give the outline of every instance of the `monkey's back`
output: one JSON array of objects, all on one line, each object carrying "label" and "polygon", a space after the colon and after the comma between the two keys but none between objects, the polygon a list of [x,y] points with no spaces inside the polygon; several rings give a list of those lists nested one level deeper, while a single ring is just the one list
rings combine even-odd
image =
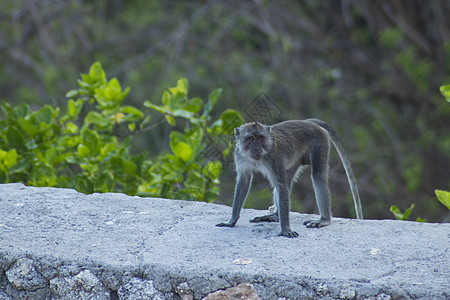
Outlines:
[{"label": "monkey's back", "polygon": [[315,152],[326,161],[329,154],[330,144],[329,133],[319,125],[309,120],[290,120],[271,125],[271,132],[273,140],[273,149],[274,153],[279,153],[280,160],[282,160],[282,165],[287,169],[296,169],[301,165],[309,165],[311,162],[311,152]]},{"label": "monkey's back", "polygon": [[271,132],[275,142],[280,141],[278,144],[285,145],[289,145],[303,147],[307,146],[318,141],[325,141],[328,145],[329,136],[327,130],[326,130],[318,124],[313,122],[309,120],[289,120],[282,122],[278,123],[271,126],[272,131]]}]

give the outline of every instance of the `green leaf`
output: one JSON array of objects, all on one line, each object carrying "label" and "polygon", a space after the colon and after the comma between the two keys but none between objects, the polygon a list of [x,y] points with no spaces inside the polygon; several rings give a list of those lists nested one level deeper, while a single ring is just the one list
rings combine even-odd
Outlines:
[{"label": "green leaf", "polygon": [[162,103],[166,106],[170,105],[169,104],[169,100],[170,102],[171,95],[168,91],[164,91],[163,94],[162,99]]},{"label": "green leaf", "polygon": [[93,185],[91,180],[89,180],[81,175],[77,175],[76,178],[75,186],[77,191],[88,194],[93,193],[94,190]]},{"label": "green leaf", "polygon": [[112,78],[106,86],[102,86],[96,89],[94,95],[96,99],[100,109],[110,109],[117,108],[121,105],[122,101],[127,95],[130,89],[127,87],[123,93],[119,82],[116,78]]},{"label": "green leaf", "polygon": [[78,155],[80,158],[84,158],[88,157],[91,153],[90,148],[82,144],[79,144],[77,148]]},{"label": "green leaf", "polygon": [[152,104],[150,101],[146,100],[143,105],[146,107],[150,108],[161,113],[166,113],[168,112],[166,108],[164,106],[160,106]]},{"label": "green leaf", "polygon": [[201,175],[196,172],[191,172],[184,183],[185,186],[192,190],[199,190],[197,191],[193,191],[199,193],[203,188],[204,184],[203,183],[203,179]]},{"label": "green leaf", "polygon": [[72,117],[77,117],[80,113],[83,107],[83,100],[79,100],[75,101],[72,99],[71,98],[68,102],[68,109],[67,114],[71,116]]},{"label": "green leaf", "polygon": [[114,155],[110,160],[110,169],[116,174],[118,174],[123,173],[123,159],[122,157],[118,155]]},{"label": "green leaf", "polygon": [[17,118],[25,118],[31,114],[31,111],[28,105],[26,104],[18,104],[14,109],[15,114]]},{"label": "green leaf", "polygon": [[54,164],[56,156],[57,156],[57,150],[54,148],[50,148],[45,154],[45,160],[50,166]]},{"label": "green leaf", "polygon": [[71,90],[65,94],[66,99],[67,98],[71,98],[76,97],[79,93],[79,91],[77,90]]},{"label": "green leaf", "polygon": [[401,213],[400,209],[396,206],[394,205],[390,207],[390,210],[398,220],[408,220],[413,208],[415,207],[415,204],[413,202],[412,205],[407,209],[406,209],[404,213]]},{"label": "green leaf", "polygon": [[177,81],[177,86],[175,87],[171,87],[168,89],[172,95],[180,95],[184,97],[187,95],[188,89],[188,83],[187,79],[183,78],[182,78]]},{"label": "green leaf", "polygon": [[53,186],[55,185],[57,181],[57,177],[54,171],[51,167],[44,163],[39,162],[33,166],[33,168],[31,176],[31,184],[37,186]]},{"label": "green leaf", "polygon": [[222,89],[220,88],[215,90],[209,94],[208,101],[205,105],[204,110],[202,117],[205,118],[207,117],[212,110],[220,96],[222,92]]},{"label": "green leaf", "polygon": [[33,125],[29,119],[21,118],[18,119],[20,125],[25,132],[30,136],[33,137],[38,134],[39,131],[37,127]]},{"label": "green leaf", "polygon": [[144,120],[140,123],[139,127],[142,129],[146,126],[145,125],[149,123],[151,119],[150,115],[149,114],[148,116],[146,116]]},{"label": "green leaf", "polygon": [[98,133],[94,131],[88,130],[90,129],[86,129],[82,131],[81,136],[85,145],[86,146],[94,153],[98,153],[100,150],[100,137]]},{"label": "green leaf", "polygon": [[105,93],[106,97],[110,100],[121,100],[121,97],[122,93],[120,84],[116,77],[110,80],[106,88],[105,89]]},{"label": "green leaf", "polygon": [[132,161],[128,160],[124,160],[123,163],[123,168],[126,173],[132,175],[136,173],[137,168],[136,164]]},{"label": "green leaf", "polygon": [[168,115],[165,115],[165,117],[166,121],[170,124],[168,125],[174,126],[176,125],[176,121],[175,120],[172,116]]},{"label": "green leaf", "polygon": [[126,148],[130,147],[132,136],[129,136],[127,137],[123,140],[121,144],[122,148]]},{"label": "green leaf", "polygon": [[[91,80],[97,82],[101,84],[105,84],[106,82],[106,76],[104,71],[100,63],[101,62],[95,62],[95,63],[91,65],[89,72],[89,76]],[[82,77],[84,81],[85,78]],[[93,82],[89,82],[87,83],[91,83]]]},{"label": "green leaf", "polygon": [[24,142],[23,137],[21,133],[16,127],[12,126],[9,126],[6,133],[7,139],[7,140],[11,148],[19,149],[23,149],[25,145],[24,146]]},{"label": "green leaf", "polygon": [[122,106],[120,110],[122,113],[135,115],[136,116],[140,118],[144,117],[143,116],[143,112],[138,109],[132,106]]},{"label": "green leaf", "polygon": [[415,205],[413,202],[410,207],[407,209],[405,211],[403,215],[403,220],[408,220],[413,208],[415,207]]},{"label": "green leaf", "polygon": [[188,82],[186,78],[182,78],[177,81],[177,87],[178,91],[184,94],[187,94],[188,92]]},{"label": "green leaf", "polygon": [[67,113],[71,116],[75,116],[77,112],[76,102],[72,99],[70,99],[67,104],[68,108]]},{"label": "green leaf", "polygon": [[105,156],[111,153],[115,150],[116,150],[117,146],[113,143],[109,143],[105,145],[104,144],[100,152],[101,155]]},{"label": "green leaf", "polygon": [[187,119],[193,118],[194,116],[195,115],[191,112],[183,109],[179,109],[171,112],[171,116],[172,115],[176,117],[181,117]]},{"label": "green leaf", "polygon": [[193,148],[194,152],[194,156],[198,156],[204,149],[206,145],[204,138],[205,136],[203,131],[202,128],[198,127],[192,127],[191,129],[185,132],[184,136],[185,140],[184,141],[190,145]]},{"label": "green leaf", "polygon": [[210,177],[211,179],[215,179],[219,177],[221,172],[221,164],[219,161],[215,161],[213,162],[208,162],[208,163],[203,169],[203,174],[206,176]]},{"label": "green leaf", "polygon": [[113,175],[108,171],[104,171],[98,176],[96,176],[94,183],[94,190],[97,192],[101,192],[105,193],[106,192],[110,192],[114,191],[114,185],[115,181]]},{"label": "green leaf", "polygon": [[178,110],[182,107],[186,100],[184,95],[178,94],[171,96],[169,100],[169,105],[167,106],[169,111],[169,112]]},{"label": "green leaf", "polygon": [[75,188],[74,183],[74,179],[73,177],[65,176],[59,176],[57,179],[56,187],[67,188],[71,188],[71,189]]},{"label": "green leaf", "polygon": [[124,122],[134,122],[138,121],[144,117],[144,115],[142,111],[132,106],[124,106],[118,111],[121,111],[125,115],[123,119]]},{"label": "green leaf", "polygon": [[183,109],[192,113],[198,113],[202,106],[203,106],[203,102],[201,98],[193,98],[189,100],[187,104],[183,106]]},{"label": "green leaf", "polygon": [[112,119],[114,124],[120,124],[125,121],[125,116],[124,114],[120,112],[117,112],[108,117],[111,119]]},{"label": "green leaf", "polygon": [[192,159],[193,155],[193,151],[191,147],[186,143],[182,142],[178,142],[172,147],[171,147],[173,152],[176,156],[181,158],[184,162],[186,162]]},{"label": "green leaf", "polygon": [[82,140],[80,136],[66,136],[61,139],[61,145],[63,145],[65,147],[72,148],[70,147],[75,147],[82,142]]},{"label": "green leaf", "polygon": [[10,173],[17,173],[25,171],[26,169],[32,165],[32,163],[31,159],[24,159],[20,161],[13,166],[10,171],[12,172]]},{"label": "green leaf", "polygon": [[71,122],[67,122],[69,123],[65,124],[65,128],[64,132],[70,134],[74,134],[78,133],[78,129],[79,129],[77,125]]},{"label": "green leaf", "polygon": [[445,98],[447,102],[450,102],[450,85],[444,85],[440,87],[440,91],[441,93]]},{"label": "green leaf", "polygon": [[391,214],[392,212],[397,220],[401,220],[403,219],[403,215],[398,207],[394,205],[393,204],[390,208]]},{"label": "green leaf", "polygon": [[5,116],[11,118],[15,115],[14,109],[13,108],[9,103],[4,101],[4,102],[1,103],[1,107],[3,111]]},{"label": "green leaf", "polygon": [[86,74],[81,74],[81,80],[78,80],[78,83],[83,86],[88,87],[92,87],[92,82],[93,84],[94,80],[90,75]]},{"label": "green leaf", "polygon": [[217,136],[223,133],[222,126],[223,128],[223,123],[221,119],[217,119],[207,130],[210,135],[214,135]]},{"label": "green leaf", "polygon": [[185,162],[186,162],[192,159],[194,152],[190,145],[189,145],[187,140],[185,136],[181,133],[176,131],[172,131],[170,134],[170,146],[174,154]]},{"label": "green leaf", "polygon": [[169,135],[170,143],[171,147],[180,142],[187,142],[186,136],[183,134],[177,131],[173,131],[171,132],[170,133],[170,137]]},{"label": "green leaf", "polygon": [[37,112],[35,116],[37,121],[40,123],[44,123],[49,124],[52,122],[52,111],[50,107],[50,106],[47,105],[45,106]]},{"label": "green leaf", "polygon": [[206,202],[210,202],[218,198],[219,194],[219,189],[217,187],[213,187],[213,188],[206,190],[205,194],[204,199]]},{"label": "green leaf", "polygon": [[435,192],[437,199],[450,210],[450,192],[448,191],[440,190],[436,189]]},{"label": "green leaf", "polygon": [[92,111],[88,113],[85,118],[84,121],[86,124],[97,124],[105,126],[109,124],[110,121],[109,118],[105,117],[99,113],[94,111]]},{"label": "green leaf", "polygon": [[66,158],[72,155],[70,154],[72,153],[65,152],[67,153],[57,154],[56,156],[53,160],[53,164],[57,164],[64,163],[66,162]]},{"label": "green leaf", "polygon": [[222,120],[222,129],[223,133],[232,135],[233,133],[234,135],[234,129],[237,127],[241,126],[244,122],[240,114],[236,111],[232,109],[228,109],[221,115],[220,119]]},{"label": "green leaf", "polygon": [[0,160],[7,169],[11,169],[17,162],[17,158],[18,156],[16,150],[14,149],[7,151],[6,151],[0,149]]}]

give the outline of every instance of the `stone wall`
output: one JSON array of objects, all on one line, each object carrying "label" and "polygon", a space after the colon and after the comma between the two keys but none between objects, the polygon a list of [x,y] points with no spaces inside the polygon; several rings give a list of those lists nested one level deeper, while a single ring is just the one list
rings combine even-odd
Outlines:
[{"label": "stone wall", "polygon": [[291,213],[291,225],[301,236],[295,239],[278,237],[279,223],[251,224],[248,220],[265,212],[245,209],[236,228],[218,228],[213,225],[230,218],[230,207],[197,202],[133,197],[120,194],[102,194],[86,195],[67,189],[25,187],[20,184],[0,185],[0,299],[306,299],[450,299],[450,224],[428,224],[387,220],[356,220],[335,218],[330,226],[318,229],[309,229],[302,226],[303,221],[317,216]]}]

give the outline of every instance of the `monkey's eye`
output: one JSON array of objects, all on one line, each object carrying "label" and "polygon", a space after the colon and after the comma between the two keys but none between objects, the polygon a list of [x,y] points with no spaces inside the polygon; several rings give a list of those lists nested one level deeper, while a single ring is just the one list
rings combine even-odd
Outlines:
[{"label": "monkey's eye", "polygon": [[262,140],[263,138],[263,136],[261,135],[259,135],[255,138],[258,140]]}]

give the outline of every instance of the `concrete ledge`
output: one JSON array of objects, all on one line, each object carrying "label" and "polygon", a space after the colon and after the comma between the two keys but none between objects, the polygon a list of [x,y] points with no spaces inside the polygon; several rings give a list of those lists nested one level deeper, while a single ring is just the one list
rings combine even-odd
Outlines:
[{"label": "concrete ledge", "polygon": [[0,299],[203,299],[289,299],[319,298],[334,299],[450,299],[450,224],[433,224],[387,220],[356,220],[335,218],[331,226],[319,229],[307,229],[302,225],[303,221],[317,216],[291,213],[291,225],[301,236],[295,239],[278,237],[279,225],[275,223],[263,224],[251,224],[248,220],[265,212],[248,209],[244,210],[236,228],[220,228],[213,225],[230,218],[231,209],[225,206],[198,202],[132,197],[121,194],[100,194],[86,195],[67,189],[25,187],[21,184],[0,184]]}]

